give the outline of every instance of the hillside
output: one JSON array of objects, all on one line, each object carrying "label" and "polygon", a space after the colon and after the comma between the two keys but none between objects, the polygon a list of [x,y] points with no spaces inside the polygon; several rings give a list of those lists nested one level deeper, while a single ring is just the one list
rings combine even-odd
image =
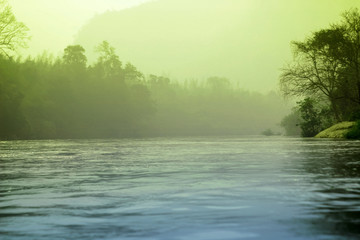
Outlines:
[{"label": "hillside", "polygon": [[94,47],[103,40],[107,40],[116,48],[122,60],[133,62],[142,72],[165,75],[182,80],[195,78],[202,79],[212,76],[220,76],[229,78],[236,82],[240,82],[240,87],[255,90],[267,90],[276,87],[279,71],[285,61],[290,59],[291,52],[289,46],[291,40],[302,39],[310,31],[326,26],[338,19],[340,13],[351,6],[360,5],[358,1],[350,0],[345,2],[340,0],[329,1],[325,0],[311,1],[295,0],[291,1],[277,0],[262,1],[258,0],[247,1],[231,0],[160,0],[147,3],[131,9],[109,12],[96,16],[82,28],[76,37],[76,42],[84,46],[90,59],[96,58],[93,53]]}]

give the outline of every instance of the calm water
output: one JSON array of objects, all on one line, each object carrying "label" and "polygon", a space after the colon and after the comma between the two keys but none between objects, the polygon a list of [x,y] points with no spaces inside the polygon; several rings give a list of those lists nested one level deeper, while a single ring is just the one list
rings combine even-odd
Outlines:
[{"label": "calm water", "polygon": [[212,240],[259,239],[360,239],[360,141],[339,141],[273,137],[225,138],[190,138],[119,140],[86,140],[22,141],[0,142],[0,239],[117,239]]}]

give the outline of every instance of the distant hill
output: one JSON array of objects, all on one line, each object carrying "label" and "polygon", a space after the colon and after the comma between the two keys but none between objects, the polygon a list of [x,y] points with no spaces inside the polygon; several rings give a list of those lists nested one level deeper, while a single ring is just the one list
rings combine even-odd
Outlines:
[{"label": "distant hill", "polygon": [[159,0],[143,4],[137,7],[120,11],[107,12],[96,16],[83,27],[76,37],[76,42],[84,46],[90,59],[94,59],[93,48],[102,41],[107,40],[116,48],[119,55],[122,60],[131,62],[145,73],[163,74],[180,80],[197,78],[202,79],[215,75],[229,78],[233,81],[239,82],[241,87],[253,90],[265,90],[276,87],[279,70],[283,65],[285,61],[291,59],[290,40],[303,40],[312,31],[317,30],[339,20],[340,13],[352,7],[360,6],[360,1],[356,0],[345,1],[341,0],[236,0]]}]

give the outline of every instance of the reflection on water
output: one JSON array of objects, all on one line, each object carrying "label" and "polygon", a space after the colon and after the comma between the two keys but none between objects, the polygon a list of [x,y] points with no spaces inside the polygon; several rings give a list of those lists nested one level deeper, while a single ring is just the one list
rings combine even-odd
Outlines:
[{"label": "reflection on water", "polygon": [[113,140],[25,141],[0,142],[0,239],[181,239],[360,239],[360,141],[340,141],[271,137],[224,138],[204,138]]},{"label": "reflection on water", "polygon": [[[360,238],[360,148],[357,142],[339,142],[335,141],[331,142],[316,142],[312,148],[303,149],[305,154],[304,169],[309,173],[314,175],[311,183],[313,187],[314,196],[309,199],[308,208],[308,212],[312,213],[317,217],[312,220],[308,219],[303,220],[310,226],[312,226],[313,230],[328,235],[338,235],[356,238]],[[319,149],[316,145],[322,147],[321,152]]]}]

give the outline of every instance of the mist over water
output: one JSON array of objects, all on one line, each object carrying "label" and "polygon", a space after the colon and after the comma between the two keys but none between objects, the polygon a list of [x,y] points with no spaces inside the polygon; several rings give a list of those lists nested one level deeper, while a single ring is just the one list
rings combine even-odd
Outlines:
[{"label": "mist over water", "polygon": [[273,137],[199,137],[195,138],[163,138],[108,140],[68,140],[0,142],[0,161],[1,167],[0,180],[0,223],[2,239],[203,239],[358,239],[360,235],[359,229],[360,191],[360,141],[339,141]]}]

